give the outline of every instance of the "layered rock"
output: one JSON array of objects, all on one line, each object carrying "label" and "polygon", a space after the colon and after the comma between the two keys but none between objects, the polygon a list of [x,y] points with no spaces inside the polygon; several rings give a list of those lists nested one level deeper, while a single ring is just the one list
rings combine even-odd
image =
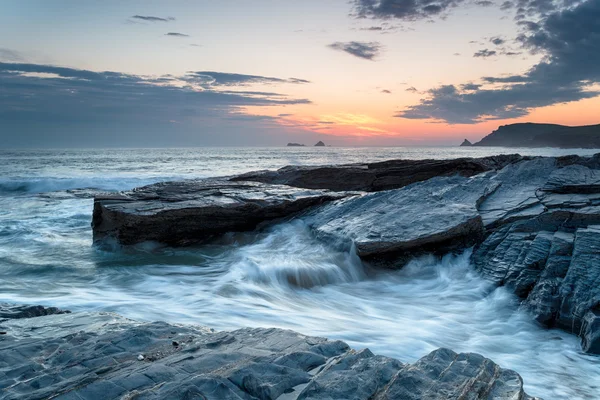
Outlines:
[{"label": "layered rock", "polygon": [[327,166],[287,166],[275,171],[264,171],[252,172],[232,178],[233,181],[252,181],[275,184],[283,184],[298,187],[313,189],[326,189],[338,191],[359,191],[374,192],[401,188],[414,183],[423,181],[440,176],[452,176],[457,175],[468,177],[492,170],[499,170],[508,165],[531,158],[514,155],[502,155],[480,158],[463,158],[447,160],[396,160],[374,163]]},{"label": "layered rock", "polygon": [[92,224],[95,243],[112,239],[123,245],[130,245],[146,241],[155,241],[171,245],[183,245],[203,241],[215,236],[230,232],[251,230],[256,228],[259,223],[289,216],[313,206],[344,197],[344,194],[320,190],[307,190],[278,185],[269,185],[253,182],[231,182],[226,180],[210,179],[159,183],[120,193],[95,198]]},{"label": "layered rock", "polygon": [[472,246],[484,238],[484,227],[476,206],[487,196],[494,192],[499,186],[485,175],[471,178],[465,178],[460,176],[435,178],[397,190],[366,194],[337,201],[319,209],[309,218],[309,222],[314,228],[317,236],[348,246],[353,245],[361,258],[372,261],[384,261],[384,265],[396,267],[404,265],[408,259],[424,253],[443,253]]},{"label": "layered rock", "polygon": [[0,325],[8,333],[0,338],[0,392],[3,399],[162,399],[166,398],[181,399],[193,398],[222,400],[259,399],[416,399],[532,399],[524,393],[522,378],[514,371],[504,369],[479,354],[458,354],[446,349],[437,350],[413,364],[406,364],[391,358],[375,355],[368,350],[356,351],[343,342],[305,336],[291,331],[276,329],[242,329],[230,332],[215,332],[204,327],[135,322],[110,313],[74,313],[6,321]]},{"label": "layered rock", "polygon": [[600,256],[600,170],[588,167],[596,167],[598,156],[588,159],[570,158],[538,160],[508,167],[496,175],[496,179],[502,182],[500,187],[479,206],[482,217],[488,228],[494,228],[473,254],[474,267],[494,283],[507,286],[523,299],[523,306],[530,310],[537,321],[549,327],[558,327],[582,336],[583,351],[600,353]]}]

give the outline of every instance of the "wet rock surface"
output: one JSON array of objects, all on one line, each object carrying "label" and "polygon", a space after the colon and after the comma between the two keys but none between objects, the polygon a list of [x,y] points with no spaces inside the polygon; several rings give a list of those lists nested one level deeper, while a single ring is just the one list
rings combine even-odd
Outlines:
[{"label": "wet rock surface", "polygon": [[230,332],[215,332],[208,328],[132,321],[111,313],[73,313],[4,321],[0,325],[8,333],[0,338],[0,396],[4,399],[188,399],[358,399],[531,399],[523,392],[522,379],[513,371],[503,369],[488,359],[476,354],[458,354],[446,349],[437,350],[413,364],[404,364],[397,360],[372,354],[368,349],[356,351],[343,342],[305,336],[288,330],[272,329],[242,329]]},{"label": "wet rock surface", "polygon": [[22,305],[6,304],[0,303],[0,322],[6,321],[10,319],[16,319],[29,318],[57,314],[64,314],[71,312],[52,307],[45,307],[38,305]]},{"label": "wet rock surface", "polygon": [[367,260],[386,260],[389,266],[402,266],[410,258],[423,253],[443,253],[472,246],[482,240],[484,235],[484,227],[476,205],[496,190],[498,185],[491,181],[485,174],[471,178],[465,178],[460,176],[435,178],[401,189],[367,194],[337,201],[319,209],[309,218],[317,235],[331,241],[354,245],[359,256]]},{"label": "wet rock surface", "polygon": [[184,245],[203,241],[228,232],[245,231],[254,229],[263,222],[285,217],[323,203],[344,197],[344,194],[320,190],[309,190],[277,185],[269,185],[253,182],[233,182],[214,179],[159,183],[112,195],[99,196],[95,198],[92,224],[95,243],[115,239],[119,244],[130,245],[146,241],[154,241],[172,245]]},{"label": "wet rock surface", "polygon": [[477,248],[472,257],[475,268],[494,283],[511,288],[523,301],[523,306],[529,310],[537,321],[549,327],[558,327],[581,336],[583,351],[600,353],[600,326],[598,322],[600,302],[600,197],[598,155],[590,158],[567,157],[554,159],[539,159],[509,166],[495,175],[501,184],[498,190],[480,205],[480,212],[488,230],[487,238]]},{"label": "wet rock surface", "polygon": [[[246,174],[229,181],[221,179],[157,184],[105,198],[96,198],[93,223],[95,241],[113,237],[122,245],[151,240],[178,246],[200,241],[231,231],[252,230],[261,223],[301,213],[319,239],[356,252],[362,259],[379,266],[400,268],[413,257],[426,253],[442,254],[475,246],[472,260],[476,270],[497,285],[507,286],[523,299],[523,305],[533,313],[535,319],[549,327],[558,327],[581,336],[584,350],[599,353],[600,268],[600,154],[590,157],[579,156],[526,158],[516,155],[476,159],[407,161],[401,160],[372,164],[325,167],[288,167],[275,171]],[[333,192],[326,189],[304,189],[300,188],[326,188],[334,190],[359,190],[363,192]],[[258,180],[269,183],[243,181]]]},{"label": "wet rock surface", "polygon": [[264,171],[252,172],[231,178],[235,181],[252,181],[275,184],[283,184],[298,187],[314,189],[327,189],[337,191],[358,191],[375,192],[385,190],[398,189],[417,182],[421,182],[439,176],[452,176],[457,175],[468,177],[488,171],[501,169],[508,165],[532,158],[515,155],[502,155],[480,158],[465,158],[446,160],[395,160],[365,164],[354,164],[331,166],[287,166],[275,171]]}]

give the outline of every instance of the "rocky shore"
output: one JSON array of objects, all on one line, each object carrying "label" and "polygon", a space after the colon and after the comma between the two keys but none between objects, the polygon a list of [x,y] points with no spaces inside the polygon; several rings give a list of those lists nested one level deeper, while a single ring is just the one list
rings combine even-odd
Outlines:
[{"label": "rocky shore", "polygon": [[93,223],[94,240],[99,243],[112,240],[125,245],[154,240],[175,246],[204,241],[223,233],[256,229],[284,218],[301,217],[308,222],[317,238],[354,251],[366,262],[378,267],[401,268],[411,258],[425,253],[442,254],[474,247],[472,261],[477,271],[497,285],[503,285],[513,290],[536,320],[549,327],[558,327],[580,336],[584,351],[600,354],[600,157],[600,153],[592,157],[525,157],[514,155],[473,159],[408,161],[396,160],[381,163],[315,167],[286,167],[276,171],[261,171],[223,179],[164,183],[95,199]]},{"label": "rocky shore", "polygon": [[71,313],[53,308],[0,305],[0,399],[205,399],[209,400],[272,399],[286,400],[301,399],[408,399],[509,399],[522,400],[533,399],[524,392],[522,379],[516,372],[502,368],[479,354],[467,353],[458,354],[448,349],[438,349],[410,365],[395,359],[376,355],[367,349],[353,350],[344,342],[305,336],[289,330],[273,329],[242,329],[230,332],[216,332],[206,327],[136,322],[111,313]]}]

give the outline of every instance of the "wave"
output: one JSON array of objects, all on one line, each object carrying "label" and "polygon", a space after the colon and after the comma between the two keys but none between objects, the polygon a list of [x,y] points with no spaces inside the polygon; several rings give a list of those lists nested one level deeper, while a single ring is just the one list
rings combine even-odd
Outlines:
[{"label": "wave", "polygon": [[140,178],[129,177],[125,178],[121,177],[99,177],[94,177],[67,178],[51,177],[43,177],[16,179],[8,179],[0,180],[0,195],[21,194],[31,194],[48,193],[64,191],[89,190],[104,191],[121,191],[162,181],[174,179],[172,177]]},{"label": "wave", "polygon": [[226,284],[235,283],[239,290],[244,284],[257,285],[266,285],[283,289],[290,288],[308,288],[350,282],[356,282],[364,279],[366,274],[362,263],[356,254],[355,249],[346,252],[336,251],[316,239],[307,224],[301,220],[296,220],[289,223],[281,224],[273,227],[265,238],[253,244],[239,248],[234,259],[225,261],[230,265],[228,273],[225,278]]}]

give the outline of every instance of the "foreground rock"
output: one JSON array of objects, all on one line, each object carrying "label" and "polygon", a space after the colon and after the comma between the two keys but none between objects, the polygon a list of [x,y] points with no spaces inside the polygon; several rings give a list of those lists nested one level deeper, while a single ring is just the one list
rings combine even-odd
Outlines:
[{"label": "foreground rock", "polygon": [[110,240],[116,240],[119,244],[130,245],[146,241],[155,241],[171,245],[183,245],[203,241],[212,237],[229,232],[252,230],[265,221],[286,217],[313,206],[344,197],[344,195],[321,190],[307,190],[277,185],[268,185],[252,182],[241,183],[215,179],[160,183],[113,195],[95,198],[92,226],[95,242]]},{"label": "foreground rock", "polygon": [[502,155],[480,158],[463,158],[447,160],[394,160],[376,163],[329,166],[288,166],[275,171],[264,171],[252,172],[232,178],[233,181],[252,181],[275,184],[283,184],[298,187],[313,189],[326,189],[338,191],[359,191],[374,192],[401,188],[414,183],[424,181],[434,177],[459,175],[465,177],[469,177],[488,171],[501,169],[508,165],[532,158],[514,155]]},{"label": "foreground rock", "polygon": [[353,351],[343,342],[305,336],[291,331],[275,329],[242,329],[231,332],[215,332],[207,328],[159,323],[139,323],[108,313],[74,313],[6,321],[0,325],[8,333],[0,337],[0,396],[4,399],[180,399],[323,399],[515,399],[519,400],[532,399],[524,393],[522,378],[513,371],[504,369],[479,354],[457,354],[447,349],[436,350],[413,364],[404,364],[397,360],[372,354],[369,350]]}]

